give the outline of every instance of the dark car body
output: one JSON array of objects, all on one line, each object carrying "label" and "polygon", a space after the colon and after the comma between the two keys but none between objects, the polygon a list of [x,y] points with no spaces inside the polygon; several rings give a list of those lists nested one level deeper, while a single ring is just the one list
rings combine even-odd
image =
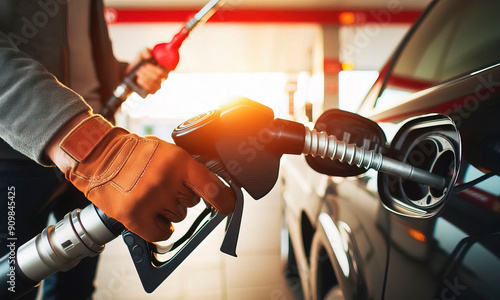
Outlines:
[{"label": "dark car body", "polygon": [[[500,299],[500,180],[497,175],[461,191],[456,191],[447,199],[439,213],[427,217],[409,216],[391,209],[381,200],[388,198],[380,181],[382,175],[369,171],[357,177],[330,177],[316,173],[299,157],[287,157],[281,171],[283,184],[283,250],[287,277],[292,288],[307,299]],[[420,19],[410,30],[383,69],[359,110],[359,114],[377,123],[385,131],[390,144],[395,133],[407,119],[433,113],[445,114],[453,120],[459,130],[462,146],[457,185],[463,184],[487,173],[500,171],[500,17],[500,1],[464,1],[442,0],[431,3]],[[398,152],[394,158],[406,155]]]}]

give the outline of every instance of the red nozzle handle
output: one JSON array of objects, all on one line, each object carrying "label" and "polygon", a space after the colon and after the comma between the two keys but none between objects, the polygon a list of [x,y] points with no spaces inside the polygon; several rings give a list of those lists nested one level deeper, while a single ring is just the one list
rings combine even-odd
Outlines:
[{"label": "red nozzle handle", "polygon": [[175,35],[170,43],[162,43],[155,46],[152,51],[152,54],[158,64],[168,70],[173,70],[177,67],[179,60],[179,49],[183,42],[189,34],[189,30],[185,27],[183,27],[180,32]]}]

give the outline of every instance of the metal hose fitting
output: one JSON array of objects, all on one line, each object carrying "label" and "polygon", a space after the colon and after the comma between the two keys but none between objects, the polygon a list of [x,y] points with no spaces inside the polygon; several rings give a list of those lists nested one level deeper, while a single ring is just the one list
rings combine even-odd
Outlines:
[{"label": "metal hose fitting", "polygon": [[118,236],[108,228],[110,220],[115,221],[109,218],[105,223],[99,214],[95,206],[91,204],[82,210],[77,209],[69,213],[55,225],[49,226],[41,233],[20,247],[17,252],[17,261],[20,269],[26,277],[36,282],[40,281],[52,274],[59,271],[66,271],[77,265],[82,258],[95,256],[104,250],[104,245]]},{"label": "metal hose fitting", "polygon": [[305,127],[305,133],[303,153],[306,155],[318,156],[322,158],[328,158],[369,170],[370,168],[390,175],[398,176],[405,180],[413,181],[427,185],[434,188],[441,189],[445,186],[446,180],[442,177],[432,173],[415,167],[409,164],[385,157],[383,155],[372,150],[368,150],[358,146],[337,140],[337,138],[324,132],[318,132]]}]

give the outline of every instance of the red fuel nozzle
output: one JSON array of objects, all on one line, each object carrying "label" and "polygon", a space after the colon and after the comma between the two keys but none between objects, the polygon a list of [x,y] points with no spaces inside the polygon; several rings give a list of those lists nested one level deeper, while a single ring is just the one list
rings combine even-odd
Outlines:
[{"label": "red fuel nozzle", "polygon": [[190,31],[184,26],[173,38],[171,42],[167,43],[162,43],[155,46],[152,51],[152,55],[158,63],[160,65],[168,70],[174,70],[178,64],[180,59],[179,54],[179,49],[183,42],[188,36]]}]

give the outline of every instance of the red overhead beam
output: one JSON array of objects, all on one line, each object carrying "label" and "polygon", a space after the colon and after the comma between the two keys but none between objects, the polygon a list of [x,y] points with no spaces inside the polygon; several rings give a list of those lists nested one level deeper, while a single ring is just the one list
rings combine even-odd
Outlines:
[{"label": "red overhead beam", "polygon": [[[211,23],[216,22],[239,23],[312,23],[334,25],[384,24],[410,24],[416,22],[422,11],[380,10],[355,10],[351,11],[341,10],[291,10],[269,9],[231,9],[229,10],[219,10],[210,20]],[[154,23],[177,22],[185,22],[196,14],[197,10],[154,9],[134,9],[108,8],[106,11],[106,17],[109,24],[122,23]]]}]

